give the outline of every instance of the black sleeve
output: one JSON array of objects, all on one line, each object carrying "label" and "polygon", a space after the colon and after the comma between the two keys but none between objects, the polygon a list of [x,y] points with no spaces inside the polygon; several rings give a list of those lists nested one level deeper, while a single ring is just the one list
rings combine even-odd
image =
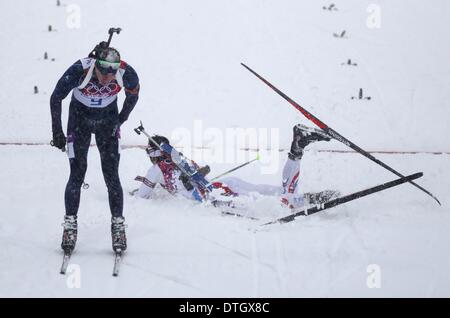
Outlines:
[{"label": "black sleeve", "polygon": [[135,71],[131,66],[127,64],[125,70],[125,72],[123,77],[123,81],[125,90],[126,98],[125,98],[122,110],[120,111],[119,118],[120,124],[123,124],[128,118],[130,114],[134,108],[139,98],[139,90],[140,88],[138,75]]},{"label": "black sleeve", "polygon": [[67,70],[59,80],[51,96],[50,101],[50,106],[52,122],[52,132],[62,132],[61,116],[62,100],[69,94],[71,90],[79,85],[79,81],[82,76],[84,72],[83,67],[81,61],[77,61]]}]

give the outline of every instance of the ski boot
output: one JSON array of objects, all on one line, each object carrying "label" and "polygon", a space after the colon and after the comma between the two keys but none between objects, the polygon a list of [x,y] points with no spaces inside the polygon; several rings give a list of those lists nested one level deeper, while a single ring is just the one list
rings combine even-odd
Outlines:
[{"label": "ski boot", "polygon": [[125,251],[127,247],[127,243],[125,231],[126,225],[124,224],[125,220],[124,217],[120,216],[122,217],[112,217],[111,222],[112,247],[115,253],[116,252],[121,252]]},{"label": "ski boot", "polygon": [[324,134],[314,131],[313,129],[299,124],[293,127],[293,139],[288,157],[292,160],[299,160],[302,158],[304,149],[306,146],[313,142],[320,141],[329,141],[332,139]]},{"label": "ski boot", "polygon": [[281,197],[281,205],[290,209],[298,209],[304,207],[306,204],[305,198],[303,194],[299,194],[289,193]]},{"label": "ski boot", "polygon": [[67,216],[67,214],[64,218],[64,223],[61,225],[64,227],[61,246],[65,253],[71,253],[74,249],[76,244],[77,238],[77,216]]}]

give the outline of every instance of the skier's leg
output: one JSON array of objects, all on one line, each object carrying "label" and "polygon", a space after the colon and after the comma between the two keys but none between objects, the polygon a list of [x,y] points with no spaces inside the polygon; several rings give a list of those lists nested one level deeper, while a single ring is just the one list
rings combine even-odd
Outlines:
[{"label": "skier's leg", "polygon": [[232,190],[240,195],[247,195],[253,192],[258,193],[264,195],[279,195],[282,193],[282,189],[280,186],[276,186],[263,184],[253,184],[236,177],[224,177],[219,180],[228,186],[229,186]]},{"label": "skier's leg", "polygon": [[77,120],[76,116],[69,114],[67,149],[70,165],[70,174],[65,191],[65,200],[66,216],[77,216],[80,200],[80,193],[82,184],[84,180],[87,168],[87,158],[91,137],[91,132],[87,126],[83,124],[82,120]]},{"label": "skier's leg", "polygon": [[306,146],[313,142],[320,141],[329,141],[330,139],[316,133],[302,130],[301,126],[293,126],[293,139],[288,157],[283,170],[283,178],[282,182],[283,190],[282,202],[291,207],[296,207],[304,205],[304,198],[302,194],[298,194],[298,184],[300,177],[300,163]]},{"label": "skier's leg", "polygon": [[64,228],[63,233],[61,247],[66,253],[72,251],[75,247],[77,239],[77,216],[80,200],[80,196],[81,186],[84,180],[87,167],[87,158],[91,137],[91,133],[90,129],[76,112],[76,108],[72,103],[69,112],[69,116],[67,134],[68,132],[67,145],[67,153],[69,158],[70,168],[70,174],[65,191],[65,207],[66,213],[63,225]]},{"label": "skier's leg", "polygon": [[292,207],[296,207],[304,205],[303,199],[303,195],[298,194],[298,184],[300,177],[300,159],[293,159],[292,160],[290,156],[286,161],[283,169],[282,180],[283,193],[282,196],[282,203]]},{"label": "skier's leg", "polygon": [[97,129],[95,136],[98,149],[100,153],[102,170],[104,178],[108,191],[110,209],[113,217],[121,217],[123,213],[123,192],[119,176],[120,148],[120,131],[117,131],[116,135],[112,136],[114,124],[105,124],[101,129]]},{"label": "skier's leg", "polygon": [[300,160],[302,159],[295,159],[287,158],[287,159],[284,166],[282,176],[282,180],[283,194],[292,194],[296,192],[300,174]]},{"label": "skier's leg", "polygon": [[101,129],[97,129],[95,136],[96,136],[96,142],[100,153],[102,170],[105,182],[108,190],[109,202],[112,217],[111,220],[111,225],[112,247],[114,251],[125,251],[127,247],[127,242],[125,230],[126,227],[123,215],[123,192],[119,177],[120,147],[120,129],[113,135],[112,135],[114,124],[103,124]]}]

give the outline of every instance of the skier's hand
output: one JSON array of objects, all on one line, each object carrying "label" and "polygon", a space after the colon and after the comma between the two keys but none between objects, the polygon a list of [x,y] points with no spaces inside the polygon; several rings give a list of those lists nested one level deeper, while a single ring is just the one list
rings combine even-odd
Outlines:
[{"label": "skier's hand", "polygon": [[204,176],[206,176],[211,171],[209,166],[207,164],[206,166],[199,168],[198,171],[200,173]]},{"label": "skier's hand", "polygon": [[53,140],[51,141],[51,145],[63,151],[65,151],[66,139],[66,137],[62,131],[57,131],[59,132],[53,132]]}]

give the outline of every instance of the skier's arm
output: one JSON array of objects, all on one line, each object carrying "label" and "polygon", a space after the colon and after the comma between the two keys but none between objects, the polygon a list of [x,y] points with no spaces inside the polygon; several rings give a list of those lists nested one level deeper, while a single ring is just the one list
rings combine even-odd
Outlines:
[{"label": "skier's arm", "polygon": [[131,112],[134,108],[138,100],[139,96],[139,90],[140,88],[138,75],[135,71],[131,66],[127,64],[126,67],[125,72],[123,76],[123,80],[125,91],[126,97],[124,102],[123,107],[119,115],[120,124],[123,124],[128,118]]},{"label": "skier's arm", "polygon": [[57,133],[62,132],[61,116],[62,100],[69,94],[71,90],[79,85],[79,79],[83,76],[84,72],[83,67],[81,61],[77,61],[67,70],[59,80],[51,96],[50,100],[50,104],[52,123],[52,129],[53,133]]},{"label": "skier's arm", "polygon": [[142,182],[142,183],[137,194],[139,196],[138,197],[147,199],[152,198],[153,192],[153,190],[158,183],[164,184],[164,178],[161,169],[156,165],[152,165],[149,169],[145,177],[141,180],[138,180]]},{"label": "skier's arm", "polygon": [[153,183],[145,177],[136,177],[135,180],[137,181],[141,181],[142,183],[138,190],[137,195],[137,196],[141,198],[148,199],[152,197],[153,191],[153,190],[156,185],[157,184]]}]

